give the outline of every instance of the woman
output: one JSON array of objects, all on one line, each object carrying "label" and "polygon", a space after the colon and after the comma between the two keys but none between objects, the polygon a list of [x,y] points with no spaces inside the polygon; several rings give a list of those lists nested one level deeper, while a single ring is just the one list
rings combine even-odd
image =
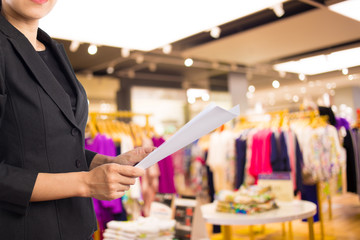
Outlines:
[{"label": "woman", "polygon": [[38,27],[39,20],[51,11],[57,0],[1,0],[0,31],[0,239],[13,240],[70,240],[89,240],[96,229],[96,222],[91,197],[103,200],[119,199],[129,187],[135,182],[135,178],[144,175],[144,170],[132,167],[154,149],[140,148],[112,158],[84,150],[84,132],[88,114],[86,93],[76,78],[62,46],[53,40]]}]

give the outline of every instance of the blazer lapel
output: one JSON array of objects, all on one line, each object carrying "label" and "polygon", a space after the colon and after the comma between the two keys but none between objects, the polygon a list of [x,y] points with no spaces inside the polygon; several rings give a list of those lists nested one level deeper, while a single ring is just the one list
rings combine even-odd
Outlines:
[{"label": "blazer lapel", "polygon": [[36,52],[33,47],[27,39],[23,36],[17,39],[9,38],[15,48],[28,66],[31,71],[34,75],[38,82],[64,114],[68,120],[77,126],[73,112],[72,112],[70,100],[66,93],[42,60],[40,56]]},{"label": "blazer lapel", "polygon": [[87,97],[85,91],[82,87],[77,79],[72,67],[69,62],[67,58],[66,52],[62,44],[60,44],[56,42],[56,47],[54,47],[54,51],[59,59],[64,68],[66,76],[70,81],[76,91],[77,99],[77,103],[75,117],[78,123],[83,115],[85,110],[87,109]]}]

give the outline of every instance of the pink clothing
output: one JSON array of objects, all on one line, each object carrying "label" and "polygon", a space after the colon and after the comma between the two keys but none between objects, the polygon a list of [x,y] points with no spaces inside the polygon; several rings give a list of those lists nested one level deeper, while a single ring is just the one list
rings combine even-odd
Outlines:
[{"label": "pink clothing", "polygon": [[265,129],[258,132],[253,136],[252,149],[251,160],[249,170],[249,174],[253,176],[255,179],[255,183],[257,183],[257,179],[259,174],[268,174],[272,173],[272,169],[270,160],[271,148],[270,143],[272,131],[268,129]]},{"label": "pink clothing", "polygon": [[[173,160],[171,155],[167,157],[158,162],[159,170],[160,170],[159,183],[159,190],[158,188],[159,193],[176,193],[176,190],[174,180],[174,173]],[[157,138],[153,137],[152,140],[155,147],[158,147],[165,142],[165,138]]]}]

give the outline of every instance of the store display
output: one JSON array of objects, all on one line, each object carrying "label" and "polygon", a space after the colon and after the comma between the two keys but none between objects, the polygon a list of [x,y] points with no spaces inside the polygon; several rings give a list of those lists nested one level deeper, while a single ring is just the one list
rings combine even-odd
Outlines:
[{"label": "store display", "polygon": [[135,166],[145,169],[149,167],[177,151],[182,148],[190,144],[194,141],[205,135],[229,121],[237,117],[240,113],[240,109],[239,105],[236,106],[229,110],[226,110],[214,104],[209,104],[204,110],[187,123],[158,148],[152,152],[140,162]]},{"label": "store display", "polygon": [[265,186],[252,185],[248,187],[242,186],[238,191],[232,191],[226,190],[219,192],[217,198],[217,202],[216,211],[221,212],[241,214],[252,214],[271,210],[277,208],[275,200],[275,194],[271,191],[271,187]]},{"label": "store display", "polygon": [[103,235],[105,240],[132,240],[130,239],[139,240],[169,240],[173,239],[174,234],[175,220],[167,220],[150,217],[145,218],[141,217],[135,221],[122,221],[124,222],[116,221],[111,221],[107,224],[107,228]]}]

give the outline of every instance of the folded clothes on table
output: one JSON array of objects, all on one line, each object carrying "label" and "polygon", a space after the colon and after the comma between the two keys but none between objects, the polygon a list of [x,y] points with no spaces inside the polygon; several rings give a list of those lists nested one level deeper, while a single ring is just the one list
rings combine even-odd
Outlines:
[{"label": "folded clothes on table", "polygon": [[164,220],[151,217],[145,218],[142,217],[135,221],[111,221],[107,224],[107,228],[103,234],[104,240],[133,240],[169,240],[173,239],[174,234],[175,220]]}]

